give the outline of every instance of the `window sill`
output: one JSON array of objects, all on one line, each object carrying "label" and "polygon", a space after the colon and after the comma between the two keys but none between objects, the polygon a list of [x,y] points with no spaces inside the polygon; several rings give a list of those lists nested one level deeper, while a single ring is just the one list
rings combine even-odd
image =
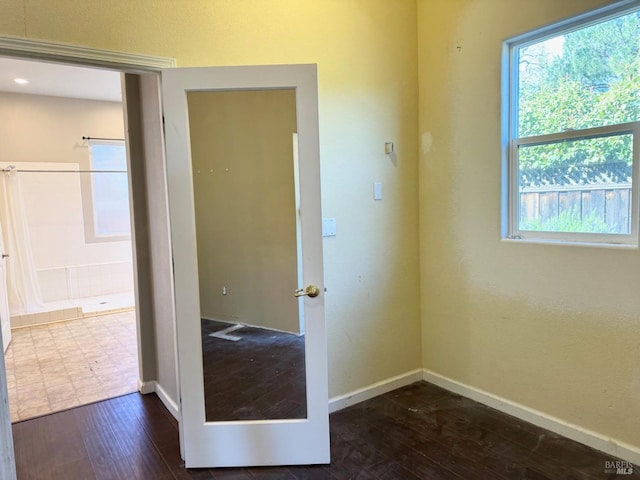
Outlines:
[{"label": "window sill", "polygon": [[640,248],[637,244],[627,244],[615,243],[595,242],[573,241],[530,238],[510,239],[512,238],[501,238],[501,243],[524,244],[534,244],[556,246],[587,247],[592,247],[612,249],[623,250],[639,250]]}]

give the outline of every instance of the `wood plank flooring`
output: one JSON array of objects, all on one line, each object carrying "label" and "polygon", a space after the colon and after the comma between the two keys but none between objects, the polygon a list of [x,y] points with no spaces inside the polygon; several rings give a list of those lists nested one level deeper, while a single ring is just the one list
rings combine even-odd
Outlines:
[{"label": "wood plank flooring", "polygon": [[234,324],[202,319],[202,345],[206,419],[212,421],[252,420],[298,418],[306,418],[305,349],[304,336],[261,328],[245,326],[233,332],[233,336],[242,337],[237,342],[209,336],[210,333],[223,330]]},{"label": "wood plank flooring", "polygon": [[335,413],[331,415],[332,464],[328,466],[197,470],[186,470],[180,458],[177,423],[154,394],[145,396],[133,394],[13,424],[18,474],[19,480],[133,480],[195,479],[234,480],[342,480],[492,479],[563,480],[579,479],[640,478],[640,469],[636,468],[632,475],[605,474],[605,462],[617,459],[424,382],[419,382]]}]

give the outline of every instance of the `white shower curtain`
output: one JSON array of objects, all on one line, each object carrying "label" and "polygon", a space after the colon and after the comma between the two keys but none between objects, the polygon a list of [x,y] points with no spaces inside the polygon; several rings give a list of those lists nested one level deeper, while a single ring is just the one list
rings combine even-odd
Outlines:
[{"label": "white shower curtain", "polygon": [[0,174],[1,180],[0,187],[1,191],[0,220],[2,224],[2,229],[5,251],[10,255],[7,259],[7,283],[10,309],[12,315],[38,312],[44,309],[43,302],[32,253],[31,245],[19,176],[15,168],[3,168]]}]

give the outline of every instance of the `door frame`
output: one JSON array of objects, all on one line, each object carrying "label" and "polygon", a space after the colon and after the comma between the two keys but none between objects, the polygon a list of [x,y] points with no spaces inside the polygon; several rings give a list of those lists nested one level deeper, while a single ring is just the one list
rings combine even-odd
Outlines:
[{"label": "door frame", "polygon": [[[0,36],[0,56],[36,61],[54,62],[87,67],[113,70],[126,74],[155,74],[159,76],[162,69],[176,67],[176,61],[172,58],[152,56],[112,51],[8,36]],[[0,445],[0,477],[12,480],[16,478],[15,458],[12,429],[10,418],[6,380],[6,375],[0,386]],[[137,315],[138,348],[140,363],[140,377],[145,379],[145,372],[154,372],[156,367],[149,364],[147,346],[141,337],[144,332],[153,332],[153,328],[144,329],[142,322],[153,325],[154,320],[153,316],[143,316]],[[135,263],[136,261],[136,231],[142,232],[146,238],[147,226],[136,219],[134,214],[132,238]],[[142,393],[152,393],[154,386],[141,382],[139,386]],[[0,360],[0,372],[4,372],[4,355]],[[132,181],[131,196],[132,203],[136,194]],[[139,266],[136,262],[134,274],[137,280]],[[128,108],[123,97],[123,109]],[[137,284],[135,294],[139,294]],[[156,352],[150,352],[153,358]],[[144,221],[147,215],[142,215]]]}]

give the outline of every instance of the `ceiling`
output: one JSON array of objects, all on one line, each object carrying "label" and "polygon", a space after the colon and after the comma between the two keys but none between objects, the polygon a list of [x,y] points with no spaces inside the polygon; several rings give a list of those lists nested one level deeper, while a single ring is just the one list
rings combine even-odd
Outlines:
[{"label": "ceiling", "polygon": [[[45,95],[121,102],[121,95],[120,72],[107,70],[66,65],[36,61],[32,61],[10,58],[0,58],[0,92],[16,92],[26,94]],[[21,85],[14,82],[14,78],[21,78],[29,81],[28,84]]]}]

